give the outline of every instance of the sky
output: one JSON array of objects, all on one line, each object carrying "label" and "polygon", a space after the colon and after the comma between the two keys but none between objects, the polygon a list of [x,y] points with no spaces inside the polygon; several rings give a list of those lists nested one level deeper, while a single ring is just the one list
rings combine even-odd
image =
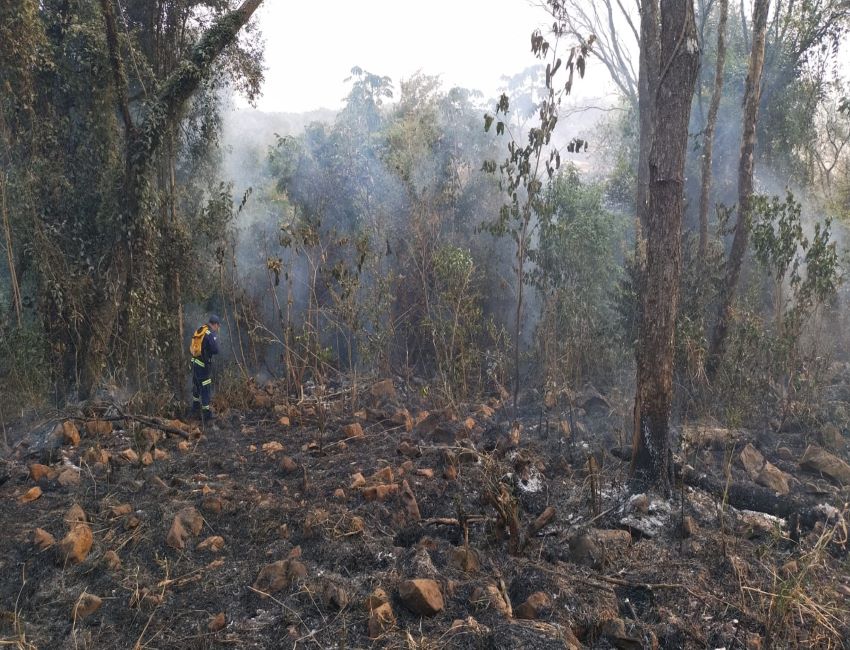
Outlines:
[{"label": "sky", "polygon": [[[389,76],[395,84],[421,70],[425,74],[441,76],[445,88],[457,86],[484,91],[485,97],[496,97],[502,75],[516,73],[537,62],[530,51],[530,36],[533,30],[550,22],[544,10],[529,0],[335,0],[287,2],[283,0],[265,0],[256,17],[266,42],[266,80],[256,108],[270,112],[302,112],[320,108],[339,109],[349,87],[344,81],[354,65],[374,74]],[[599,95],[605,91],[597,80],[586,85],[581,94]]]}]

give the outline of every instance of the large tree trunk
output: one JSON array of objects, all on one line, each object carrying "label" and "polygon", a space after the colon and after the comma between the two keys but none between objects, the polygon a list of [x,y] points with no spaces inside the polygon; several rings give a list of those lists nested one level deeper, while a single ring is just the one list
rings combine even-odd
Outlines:
[{"label": "large tree trunk", "polygon": [[701,188],[699,208],[699,234],[698,257],[700,262],[704,262],[708,244],[708,211],[712,177],[713,140],[722,92],[725,61],[725,34],[728,12],[728,0],[720,0],[718,19],[715,76],[713,90],[704,132]]},{"label": "large tree trunk", "polygon": [[[143,120],[135,126],[128,122],[129,113],[124,111],[126,88],[116,88],[119,106],[128,134],[123,192],[118,218],[126,227],[127,236],[114,249],[106,274],[106,281],[101,283],[87,310],[90,325],[84,337],[79,369],[78,396],[83,399],[88,398],[101,379],[122,306],[127,300],[132,284],[133,254],[142,252],[139,245],[143,238],[142,214],[146,208],[146,187],[155,159],[169,130],[175,126],[188,101],[210,72],[214,62],[227,45],[231,44],[263,0],[245,0],[240,7],[222,16],[214,22],[191,53],[164,82],[158,95],[143,107]],[[107,38],[116,84],[122,83],[123,69],[115,38]],[[102,0],[107,36],[114,30],[114,21],[109,0]],[[145,345],[136,340],[135,345]]]},{"label": "large tree trunk", "polygon": [[755,0],[753,20],[753,38],[745,90],[742,139],[739,161],[737,219],[732,246],[727,264],[726,276],[719,304],[718,314],[711,339],[706,367],[706,374],[710,380],[714,378],[722,360],[735,297],[745,254],[747,249],[750,230],[750,219],[749,208],[753,191],[754,153],[756,142],[756,129],[761,91],[761,81],[764,58],[766,28],[769,9],[769,0]]},{"label": "large tree trunk", "polygon": [[658,0],[645,0],[641,5],[641,21],[640,25],[641,41],[639,56],[639,94],[638,105],[640,128],[638,170],[636,194],[636,251],[638,270],[642,274],[645,261],[645,229],[648,218],[649,160],[653,137],[657,84],[659,73],[659,33]]},{"label": "large tree trunk", "polygon": [[671,412],[675,322],[677,314],[681,266],[681,234],[684,205],[684,170],[690,113],[700,56],[692,0],[662,0],[660,4],[661,19],[657,65],[659,72],[655,87],[654,131],[649,157],[648,207],[645,226],[646,262],[641,295],[641,310],[637,354],[637,385],[635,403],[634,453],[632,466],[634,486],[640,489],[656,487],[665,494],[670,490],[669,461],[669,417]]}]

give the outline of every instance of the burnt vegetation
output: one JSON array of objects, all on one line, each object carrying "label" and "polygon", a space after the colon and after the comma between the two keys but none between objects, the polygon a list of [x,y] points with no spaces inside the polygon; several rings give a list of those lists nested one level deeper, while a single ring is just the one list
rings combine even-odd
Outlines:
[{"label": "burnt vegetation", "polygon": [[[226,109],[229,96],[259,97],[265,64],[256,13],[262,1],[8,0],[0,9],[0,419],[0,646],[18,648],[843,648],[850,636],[850,374],[846,231],[850,215],[850,117],[845,59],[850,8],[839,0],[806,3],[648,0],[633,10],[610,0],[544,0],[528,59],[496,99],[419,72],[402,81],[354,66],[341,109],[303,116]],[[221,315],[220,354],[213,367],[215,421],[190,420],[189,338],[210,313]],[[618,97],[584,106],[575,93],[609,78]]]}]

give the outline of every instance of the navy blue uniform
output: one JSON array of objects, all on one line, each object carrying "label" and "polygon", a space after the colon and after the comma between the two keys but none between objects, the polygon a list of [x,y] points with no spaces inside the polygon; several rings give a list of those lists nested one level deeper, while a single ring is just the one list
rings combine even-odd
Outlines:
[{"label": "navy blue uniform", "polygon": [[203,338],[201,356],[192,358],[193,389],[192,393],[193,399],[192,410],[193,416],[202,413],[205,418],[210,414],[210,405],[212,390],[212,378],[211,373],[212,357],[220,352],[216,334],[210,329]]}]

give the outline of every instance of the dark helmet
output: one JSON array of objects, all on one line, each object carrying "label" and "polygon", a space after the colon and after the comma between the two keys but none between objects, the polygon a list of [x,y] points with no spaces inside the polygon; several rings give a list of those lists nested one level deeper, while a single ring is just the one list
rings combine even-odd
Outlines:
[{"label": "dark helmet", "polygon": [[209,324],[216,324],[220,325],[220,320],[219,316],[215,314],[211,314],[208,320]]}]

